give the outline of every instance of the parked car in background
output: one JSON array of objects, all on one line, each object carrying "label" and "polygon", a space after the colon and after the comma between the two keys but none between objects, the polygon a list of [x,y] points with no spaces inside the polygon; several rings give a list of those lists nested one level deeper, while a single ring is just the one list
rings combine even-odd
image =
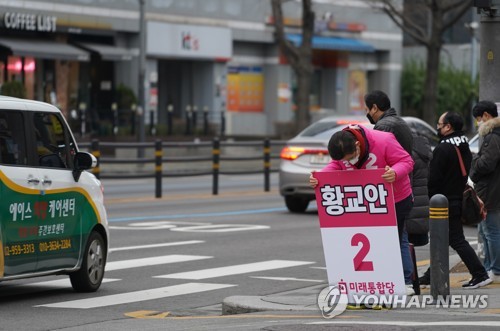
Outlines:
[{"label": "parked car in background", "polygon": [[[311,171],[322,169],[331,159],[327,149],[327,145],[330,138],[334,133],[343,129],[349,124],[360,124],[366,127],[372,128],[373,127],[364,116],[345,116],[343,117],[335,116],[324,118],[310,125],[296,136],[288,141],[286,145],[282,150],[280,155],[281,159],[279,174],[279,185],[280,193],[284,198],[285,204],[290,212],[300,213],[306,211],[310,201],[315,199],[314,191],[309,185],[308,179]],[[422,120],[414,117],[402,117],[410,127],[419,134],[428,138],[432,147],[435,147],[439,141],[434,128]]]}]

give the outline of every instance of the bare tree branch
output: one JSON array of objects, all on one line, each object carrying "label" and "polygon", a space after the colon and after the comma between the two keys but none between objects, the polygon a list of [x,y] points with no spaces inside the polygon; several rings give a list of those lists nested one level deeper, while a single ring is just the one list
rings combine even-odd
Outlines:
[{"label": "bare tree branch", "polygon": [[444,32],[446,30],[456,23],[465,13],[466,11],[471,9],[472,5],[472,0],[467,0],[469,1],[460,1],[458,2],[462,4],[457,7],[458,3],[450,3],[450,5],[445,7],[443,7],[443,9],[445,13],[448,11],[452,10],[456,10],[455,12],[455,16],[443,25],[442,31]]},{"label": "bare tree branch", "polygon": [[409,16],[404,14],[403,10],[399,10],[394,6],[390,0],[380,0],[383,4],[382,10],[386,13],[395,24],[408,34],[415,39],[420,43],[427,45],[429,41],[428,40],[427,32],[421,27],[421,25],[412,20]]}]

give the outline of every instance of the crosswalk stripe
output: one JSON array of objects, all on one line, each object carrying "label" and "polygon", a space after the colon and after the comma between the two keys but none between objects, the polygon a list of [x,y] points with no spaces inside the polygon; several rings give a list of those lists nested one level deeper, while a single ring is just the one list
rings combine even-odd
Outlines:
[{"label": "crosswalk stripe", "polygon": [[225,284],[193,283],[184,284],[145,290],[131,292],[105,296],[76,300],[47,304],[38,305],[34,307],[64,308],[85,309],[110,306],[128,303],[138,302],[176,296],[197,293],[214,290],[237,286],[238,285]]},{"label": "crosswalk stripe", "polygon": [[[18,295],[29,293],[35,293],[55,289],[67,288],[71,288],[69,277],[65,277],[67,278],[48,281],[36,282],[35,283],[17,284],[10,286],[5,286],[5,288],[2,288],[0,292],[0,297],[11,295],[13,294]],[[102,283],[107,283],[114,282],[122,280],[120,279],[104,278]]]},{"label": "crosswalk stripe", "polygon": [[242,274],[260,271],[284,268],[312,264],[316,262],[295,261],[281,260],[271,260],[262,262],[243,264],[223,267],[199,270],[195,271],[170,274],[164,275],[154,276],[154,278],[172,278],[177,279],[198,280],[233,275]]},{"label": "crosswalk stripe", "polygon": [[269,280],[284,281],[291,281],[308,282],[325,283],[328,281],[326,280],[321,280],[309,279],[305,279],[290,277],[274,277],[254,276],[250,276],[250,278],[261,279]]},{"label": "crosswalk stripe", "polygon": [[196,240],[193,240],[189,241],[185,241],[175,242],[165,243],[155,244],[145,245],[135,246],[121,247],[112,248],[108,251],[110,252],[123,251],[129,250],[146,249],[153,248],[166,247],[173,246],[186,245],[204,243],[204,241]]},{"label": "crosswalk stripe", "polygon": [[146,258],[134,259],[118,261],[111,262],[107,262],[105,270],[109,271],[126,269],[165,264],[191,261],[214,258],[211,256],[187,255],[164,255],[166,256],[161,256]]}]

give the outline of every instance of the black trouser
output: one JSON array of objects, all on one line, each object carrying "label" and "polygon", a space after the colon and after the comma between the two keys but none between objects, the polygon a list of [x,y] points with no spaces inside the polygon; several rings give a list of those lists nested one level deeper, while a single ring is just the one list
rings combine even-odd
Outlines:
[{"label": "black trouser", "polygon": [[[487,273],[484,267],[474,250],[465,238],[461,221],[461,201],[452,201],[449,202],[449,246],[455,250],[468,269],[473,278],[479,278],[487,276]],[[430,279],[430,268],[425,273]]]},{"label": "black trouser", "polygon": [[406,218],[409,214],[413,206],[413,196],[411,193],[408,197],[396,203],[395,204],[396,215],[397,219],[398,233],[399,242],[401,243],[402,234],[405,227],[405,220]]}]

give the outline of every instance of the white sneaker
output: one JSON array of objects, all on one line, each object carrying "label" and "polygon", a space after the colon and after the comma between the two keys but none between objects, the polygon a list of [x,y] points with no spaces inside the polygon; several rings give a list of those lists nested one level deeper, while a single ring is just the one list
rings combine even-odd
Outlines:
[{"label": "white sneaker", "polygon": [[411,296],[415,295],[415,292],[413,288],[413,285],[408,284],[407,286],[406,284],[406,294],[407,296]]},{"label": "white sneaker", "polygon": [[500,282],[500,275],[498,275],[494,274],[492,270],[489,270],[488,273],[489,278],[493,281],[491,282],[494,283],[499,284]]}]

